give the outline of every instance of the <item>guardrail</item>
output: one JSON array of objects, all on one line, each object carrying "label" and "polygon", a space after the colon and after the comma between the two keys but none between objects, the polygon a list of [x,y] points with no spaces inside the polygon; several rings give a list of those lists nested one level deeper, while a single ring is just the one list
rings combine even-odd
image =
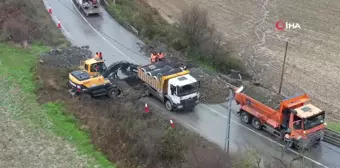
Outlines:
[{"label": "guardrail", "polygon": [[323,141],[324,141],[333,145],[340,147],[340,133],[330,129],[326,128]]}]

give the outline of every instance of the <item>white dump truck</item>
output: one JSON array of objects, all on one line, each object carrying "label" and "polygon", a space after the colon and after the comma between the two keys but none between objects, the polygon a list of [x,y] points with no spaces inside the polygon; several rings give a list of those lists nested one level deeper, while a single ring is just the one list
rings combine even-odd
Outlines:
[{"label": "white dump truck", "polygon": [[74,1],[79,9],[84,12],[86,16],[88,16],[92,14],[99,14],[101,13],[100,8],[100,0],[74,0]]},{"label": "white dump truck", "polygon": [[190,75],[190,71],[182,67],[176,68],[164,62],[158,62],[156,63],[150,64],[143,66],[138,66],[138,77],[144,82],[146,95],[152,95],[159,99],[164,103],[166,108],[170,111],[186,110],[192,110],[199,102],[199,92],[198,90],[199,86],[199,82],[194,77]]}]

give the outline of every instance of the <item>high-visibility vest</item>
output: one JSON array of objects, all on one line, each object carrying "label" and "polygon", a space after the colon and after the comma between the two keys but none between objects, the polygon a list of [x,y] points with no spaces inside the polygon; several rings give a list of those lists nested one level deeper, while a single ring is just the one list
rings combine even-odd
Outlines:
[{"label": "high-visibility vest", "polygon": [[156,62],[157,56],[157,55],[152,54],[151,57],[151,62]]},{"label": "high-visibility vest", "polygon": [[157,55],[159,56],[158,57],[159,59],[163,59],[164,58],[164,54],[162,53]]}]

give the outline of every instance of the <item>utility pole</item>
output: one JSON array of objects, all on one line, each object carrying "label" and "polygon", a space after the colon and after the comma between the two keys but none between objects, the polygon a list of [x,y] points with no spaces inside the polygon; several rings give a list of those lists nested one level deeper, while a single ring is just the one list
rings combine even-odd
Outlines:
[{"label": "utility pole", "polygon": [[286,58],[287,54],[288,42],[287,40],[285,50],[284,59],[282,67],[281,80],[280,81],[279,92],[277,93],[281,94],[281,92],[283,80],[285,67]]},{"label": "utility pole", "polygon": [[231,115],[232,101],[233,101],[235,94],[235,93],[239,93],[242,92],[244,87],[242,86],[240,87],[235,91],[231,88],[229,88],[229,98],[228,103],[229,101],[228,114],[228,121],[226,131],[226,135],[225,140],[224,149],[227,153],[228,159],[229,157],[229,152],[230,136],[230,131]]},{"label": "utility pole", "polygon": [[233,95],[233,90],[229,88],[229,98],[228,103],[229,101],[228,114],[228,119],[226,133],[225,142],[224,149],[227,153],[227,157],[229,157],[229,146],[230,142],[229,144],[230,140],[230,130],[231,114],[231,109],[233,97],[234,93]]}]

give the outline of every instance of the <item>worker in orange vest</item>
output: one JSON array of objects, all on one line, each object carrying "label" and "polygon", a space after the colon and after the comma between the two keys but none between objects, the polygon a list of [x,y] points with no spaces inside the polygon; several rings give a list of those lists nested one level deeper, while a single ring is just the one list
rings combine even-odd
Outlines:
[{"label": "worker in orange vest", "polygon": [[154,63],[158,61],[158,56],[156,52],[154,52],[151,54],[151,58],[149,59],[151,59],[151,63]]},{"label": "worker in orange vest", "polygon": [[164,54],[161,52],[159,52],[158,55],[158,61],[163,61],[164,59]]},{"label": "worker in orange vest", "polygon": [[98,52],[96,52],[95,57],[95,58],[99,58],[99,56]]}]

